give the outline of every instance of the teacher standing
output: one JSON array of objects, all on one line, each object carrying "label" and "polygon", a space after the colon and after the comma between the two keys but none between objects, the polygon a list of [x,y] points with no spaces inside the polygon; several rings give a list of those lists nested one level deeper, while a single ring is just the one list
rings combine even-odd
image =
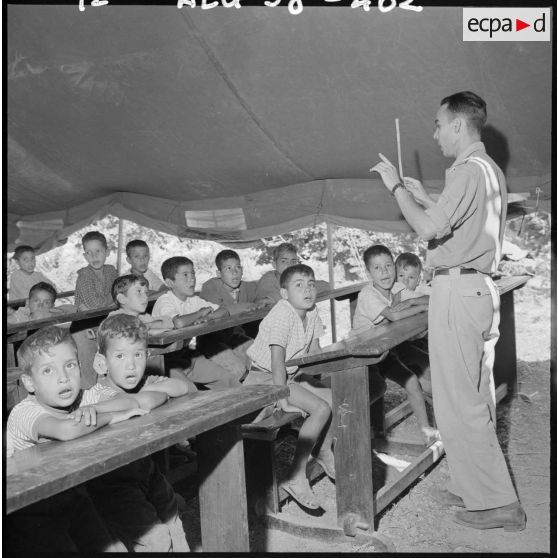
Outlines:
[{"label": "teacher standing", "polygon": [[507,532],[525,529],[526,516],[518,500],[496,433],[496,411],[493,374],[494,350],[499,334],[499,294],[490,276],[498,268],[504,231],[507,197],[505,178],[501,170],[487,154],[481,139],[481,130],[487,120],[486,103],[476,94],[466,91],[444,98],[436,116],[434,137],[446,157],[456,159],[446,172],[444,189],[436,203],[432,200],[417,179],[399,177],[397,170],[385,157],[372,170],[379,173],[385,185],[395,198],[407,222],[420,236],[428,241],[427,264],[435,269],[429,308],[429,349],[435,417],[446,451],[451,478],[447,490],[438,490],[435,498],[443,504],[466,508],[455,513],[454,521],[478,529],[503,527]]}]

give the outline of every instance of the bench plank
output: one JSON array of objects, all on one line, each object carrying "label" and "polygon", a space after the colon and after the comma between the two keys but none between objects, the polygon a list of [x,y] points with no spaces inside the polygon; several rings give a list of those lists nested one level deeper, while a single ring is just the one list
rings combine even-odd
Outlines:
[{"label": "bench plank", "polygon": [[174,399],[144,416],[103,428],[87,436],[68,442],[51,442],[37,445],[26,450],[17,452],[7,460],[6,508],[8,513],[79,484],[189,438],[245,416],[288,395],[288,387],[255,385],[232,389],[199,392]]}]

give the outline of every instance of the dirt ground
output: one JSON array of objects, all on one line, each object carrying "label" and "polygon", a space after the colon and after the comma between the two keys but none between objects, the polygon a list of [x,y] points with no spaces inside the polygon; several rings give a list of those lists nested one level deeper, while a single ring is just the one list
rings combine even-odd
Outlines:
[{"label": "dirt ground", "polygon": [[[449,475],[445,456],[377,517],[375,528],[379,537],[389,540],[397,552],[456,552],[547,553],[555,547],[556,530],[550,528],[550,505],[555,499],[550,492],[550,471],[555,469],[555,454],[551,465],[550,420],[550,402],[552,389],[550,370],[550,298],[548,290],[534,284],[516,295],[516,319],[519,391],[519,396],[503,399],[498,408],[498,436],[509,466],[520,499],[527,515],[527,526],[524,531],[507,533],[500,529],[478,531],[455,524],[452,520],[452,508],[442,508],[430,495],[431,488],[445,486]],[[259,552],[378,552],[381,547],[349,539],[340,543],[296,537],[276,530],[270,531],[254,523],[251,528],[251,550]],[[193,551],[201,551],[198,504],[194,486],[181,484],[176,487],[187,500],[187,509],[183,518],[188,539]],[[314,485],[314,490],[326,511],[319,521],[335,519],[335,486],[325,476]],[[412,416],[390,432],[400,438],[418,438],[416,425]],[[294,502],[289,502],[281,512],[292,519],[306,522],[314,520]],[[397,385],[389,383],[388,409],[401,401],[403,396]],[[291,449],[287,438],[287,447],[282,449],[287,455]]]}]

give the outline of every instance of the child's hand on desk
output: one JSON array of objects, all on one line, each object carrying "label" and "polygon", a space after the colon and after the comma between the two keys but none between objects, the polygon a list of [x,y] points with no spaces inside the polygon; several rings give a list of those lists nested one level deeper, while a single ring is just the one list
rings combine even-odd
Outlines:
[{"label": "child's hand on desk", "polygon": [[72,419],[76,422],[83,421],[86,426],[97,426],[97,412],[94,405],[88,405],[86,406],[80,407],[73,412],[68,415],[67,419]]},{"label": "child's hand on desk", "polygon": [[213,312],[213,309],[210,307],[202,307],[198,312],[200,317],[204,317],[207,316]]},{"label": "child's hand on desk", "polygon": [[205,323],[210,320],[207,319],[209,318],[203,317],[201,317],[197,319],[191,324],[193,325],[197,325]]},{"label": "child's hand on desk", "polygon": [[53,316],[53,313],[51,313],[50,309],[38,309],[36,310],[30,314],[30,320],[37,320],[42,319],[49,318]]},{"label": "child's hand on desk", "polygon": [[392,311],[397,312],[404,310],[411,307],[413,305],[410,299],[399,303],[392,307]]},{"label": "child's hand on desk", "polygon": [[127,420],[132,417],[144,415],[148,413],[149,409],[135,408],[127,410],[113,413],[113,417],[109,423],[110,424],[115,424]]}]

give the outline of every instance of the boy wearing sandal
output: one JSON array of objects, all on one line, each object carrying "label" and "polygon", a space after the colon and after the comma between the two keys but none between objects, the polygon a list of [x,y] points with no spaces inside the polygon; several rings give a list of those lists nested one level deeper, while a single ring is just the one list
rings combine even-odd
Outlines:
[{"label": "boy wearing sandal", "polygon": [[297,367],[286,366],[287,360],[320,350],[319,339],[324,329],[315,304],[317,289],[313,271],[308,265],[298,264],[289,267],[282,272],[280,278],[280,289],[281,299],[263,320],[254,343],[247,352],[253,361],[243,385],[258,384],[289,385],[290,397],[278,401],[279,408],[286,412],[305,412],[306,418],[300,430],[292,466],[283,487],[299,504],[310,509],[320,508],[306,475],[306,465],[313,451],[316,460],[331,479],[335,478],[334,456],[332,450],[331,390],[319,380],[297,372]]}]

